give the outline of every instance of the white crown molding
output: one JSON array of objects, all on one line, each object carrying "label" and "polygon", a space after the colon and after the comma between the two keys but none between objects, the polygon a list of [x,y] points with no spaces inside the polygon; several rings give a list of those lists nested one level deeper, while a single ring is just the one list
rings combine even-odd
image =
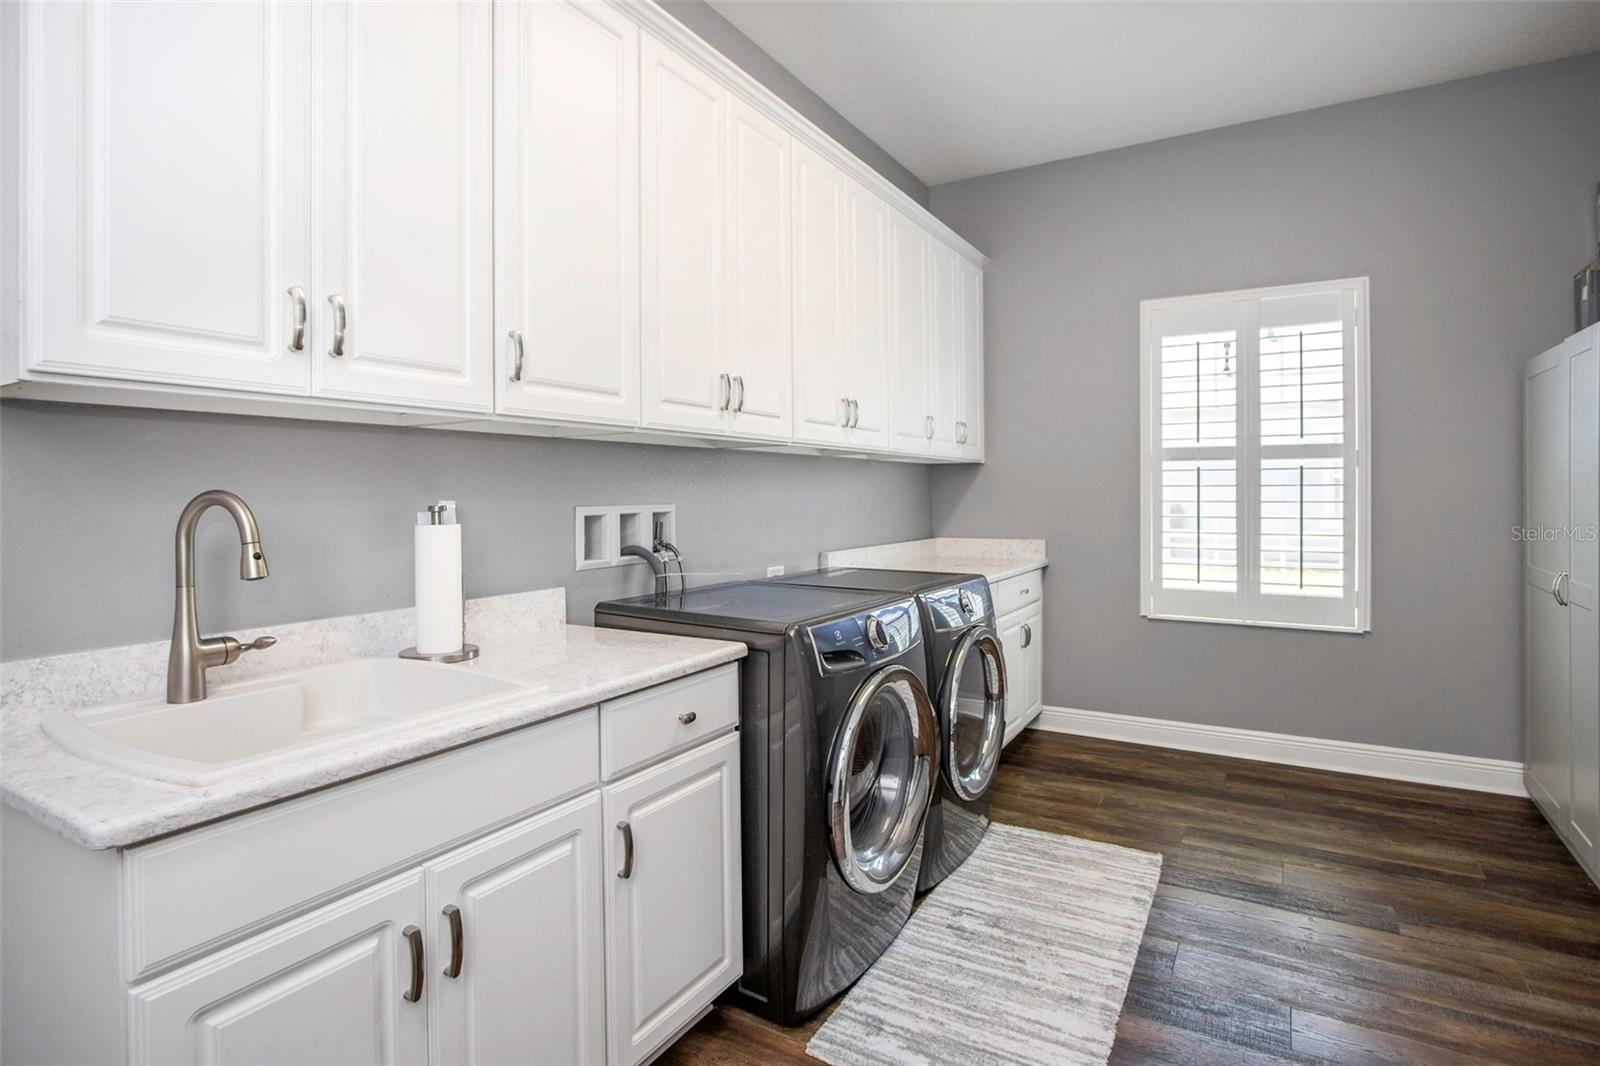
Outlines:
[{"label": "white crown molding", "polygon": [[1515,796],[1527,796],[1522,763],[1512,761],[1199,724],[1071,708],[1046,706],[1029,728],[1181,750]]}]

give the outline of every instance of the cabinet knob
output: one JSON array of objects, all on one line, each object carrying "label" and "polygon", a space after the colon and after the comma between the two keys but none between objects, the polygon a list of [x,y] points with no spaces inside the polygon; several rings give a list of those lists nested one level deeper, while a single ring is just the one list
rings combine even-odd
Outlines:
[{"label": "cabinet knob", "polygon": [[697,718],[697,712],[693,711],[687,711],[677,716],[679,722],[684,725],[692,724]]}]

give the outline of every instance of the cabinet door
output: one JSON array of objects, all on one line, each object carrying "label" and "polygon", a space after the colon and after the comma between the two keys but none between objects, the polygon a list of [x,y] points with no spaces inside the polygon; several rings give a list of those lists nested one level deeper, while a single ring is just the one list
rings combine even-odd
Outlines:
[{"label": "cabinet door", "polygon": [[27,54],[23,161],[26,189],[22,353],[29,370],[283,393],[304,393],[310,388],[309,334],[294,335],[297,303],[287,290],[309,291],[309,33],[308,5],[272,2],[223,4],[93,2],[28,5],[23,21]]},{"label": "cabinet door", "polygon": [[933,454],[954,457],[961,455],[958,424],[962,416],[964,375],[961,363],[962,335],[962,315],[961,256],[940,242],[931,241],[930,329],[931,375],[930,389],[932,421],[931,449]]},{"label": "cabinet door", "polygon": [[[492,834],[429,864],[426,875],[433,948],[430,953],[435,1010],[434,1061],[445,1063],[508,1063],[597,1064],[604,1061],[604,963],[601,873],[601,797],[598,791]],[[454,928],[460,928],[460,970],[452,977],[444,969],[453,969]],[[451,906],[459,923],[452,927]]]},{"label": "cabinet door", "polygon": [[1033,658],[1031,646],[1026,648],[1023,627],[1028,613],[1024,608],[997,619],[997,624],[1007,675],[1007,713],[1005,743],[1009,744],[1021,731],[1028,722],[1027,707],[1033,687],[1030,675]]},{"label": "cabinet door", "polygon": [[880,449],[889,447],[888,364],[888,328],[891,309],[888,261],[888,231],[891,208],[875,193],[855,181],[848,182],[845,210],[845,307],[844,380],[855,408],[849,438],[851,445]]},{"label": "cabinet door", "polygon": [[441,408],[489,411],[493,402],[492,188],[492,8],[485,3],[419,2],[391,4],[329,2],[318,6],[323,61],[318,112],[322,131],[318,185],[321,213],[317,318],[319,343],[313,360],[315,392],[322,395]]},{"label": "cabinet door", "polygon": [[891,312],[890,329],[890,436],[893,451],[920,454],[930,451],[931,324],[930,320],[931,238],[921,226],[898,211],[890,211],[889,264]]},{"label": "cabinet door", "polygon": [[1569,419],[1569,522],[1573,530],[1569,551],[1569,576],[1562,587],[1568,617],[1570,648],[1570,737],[1571,791],[1569,823],[1573,848],[1585,851],[1592,870],[1600,859],[1600,603],[1597,599],[1597,580],[1600,576],[1600,548],[1595,531],[1600,528],[1600,364],[1596,347],[1600,329],[1589,329],[1570,339],[1564,346],[1570,392]]},{"label": "cabinet door", "polygon": [[1042,603],[1036,603],[1022,612],[1023,657],[1026,663],[1026,687],[1021,690],[1025,696],[1023,711],[1026,722],[1031,722],[1043,709],[1043,675],[1044,653],[1043,608]]},{"label": "cabinet door", "polygon": [[[1552,822],[1565,822],[1570,795],[1570,625],[1568,609],[1561,606],[1552,591],[1561,575],[1570,569],[1570,541],[1565,535],[1530,537],[1524,544],[1525,669],[1528,737],[1525,775],[1532,795],[1550,808]],[[1569,524],[1569,375],[1559,347],[1530,362],[1524,371],[1525,435],[1525,524],[1532,530],[1564,531]]]},{"label": "cabinet door", "polygon": [[326,906],[174,972],[134,987],[129,994],[130,1060],[137,1064],[309,1064],[419,1064],[427,1061],[427,984],[437,979],[436,959],[423,957],[424,996],[415,1002],[405,1000],[413,982],[413,965],[406,930],[426,928],[422,872],[413,871]]},{"label": "cabinet door", "polygon": [[738,733],[733,733],[605,788],[607,915],[608,1056],[611,1062],[631,1066],[647,1057],[737,978],[743,965],[739,841]]},{"label": "cabinet door", "polygon": [[500,55],[495,74],[495,196],[497,411],[631,425],[639,419],[639,30],[635,23],[610,6],[562,1],[548,4],[495,4]]},{"label": "cabinet door", "polygon": [[958,435],[961,457],[980,462],[984,457],[983,271],[979,266],[963,257],[958,257],[960,291],[960,345],[958,353],[961,382],[960,426]]},{"label": "cabinet door", "polygon": [[735,377],[732,430],[737,435],[788,440],[793,436],[792,379],[790,200],[791,136],[776,122],[735,95],[729,95],[727,131],[727,273],[725,277],[730,366]]},{"label": "cabinet door", "polygon": [[803,144],[795,144],[793,168],[794,222],[794,394],[796,439],[820,443],[838,443],[846,438],[850,414],[844,364],[845,303],[844,296],[845,258],[844,223],[847,181],[842,171]]},{"label": "cabinet door", "polygon": [[727,92],[710,74],[645,33],[641,42],[642,422],[649,426],[713,433],[725,432],[730,419],[731,372],[724,355],[721,291],[725,197],[723,143]]}]

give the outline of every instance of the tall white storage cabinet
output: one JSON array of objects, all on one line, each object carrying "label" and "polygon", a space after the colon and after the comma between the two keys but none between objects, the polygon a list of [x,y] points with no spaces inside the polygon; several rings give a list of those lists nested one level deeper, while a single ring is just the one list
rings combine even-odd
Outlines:
[{"label": "tall white storage cabinet", "polygon": [[1524,605],[1526,749],[1525,776],[1530,795],[1593,878],[1600,883],[1600,604],[1596,597],[1600,579],[1600,363],[1600,325],[1586,329],[1528,362],[1524,371],[1525,491]]}]

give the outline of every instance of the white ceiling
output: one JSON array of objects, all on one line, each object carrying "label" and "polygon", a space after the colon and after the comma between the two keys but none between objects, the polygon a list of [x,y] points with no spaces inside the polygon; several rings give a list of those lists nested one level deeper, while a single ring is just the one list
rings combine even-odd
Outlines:
[{"label": "white ceiling", "polygon": [[708,0],[716,9],[868,136],[929,185],[1600,50],[1600,0],[1495,2],[1391,0],[1387,2],[1083,2],[995,0]]}]

